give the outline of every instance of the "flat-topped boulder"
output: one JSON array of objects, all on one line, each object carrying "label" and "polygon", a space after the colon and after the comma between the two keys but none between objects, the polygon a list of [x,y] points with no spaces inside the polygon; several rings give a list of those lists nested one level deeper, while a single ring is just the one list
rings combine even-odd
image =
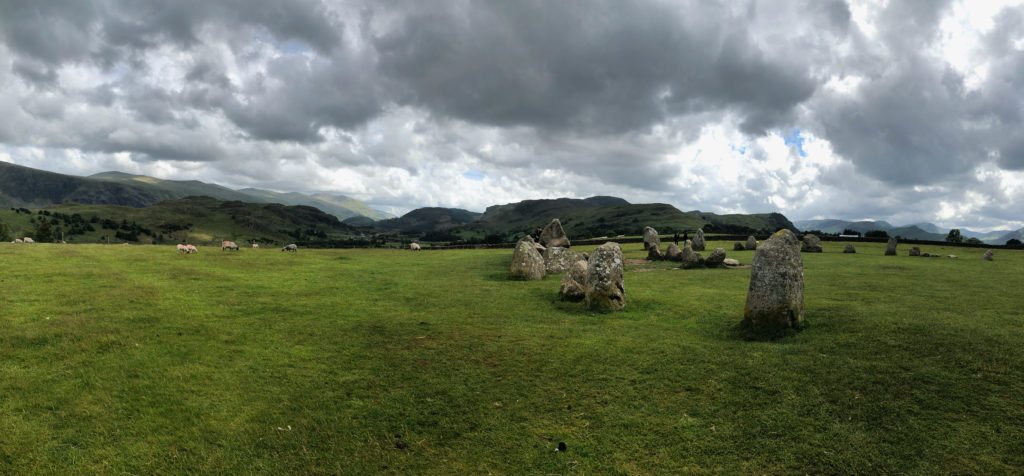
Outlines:
[{"label": "flat-topped boulder", "polygon": [[660,249],[660,238],[658,232],[652,227],[646,226],[643,231],[643,245],[645,250],[649,249],[652,246],[658,246]]},{"label": "flat-topped boulder", "polygon": [[740,262],[738,260],[731,258],[725,258],[722,263],[726,266],[732,267],[736,266],[740,266]]},{"label": "flat-topped boulder", "polygon": [[801,252],[817,253],[821,253],[822,251],[821,241],[819,237],[813,234],[805,234],[801,246]]},{"label": "flat-topped boulder", "polygon": [[548,247],[541,253],[544,258],[546,273],[559,273],[567,271],[572,264],[582,259],[582,253],[577,252],[569,248],[559,247]]},{"label": "flat-topped boulder", "polygon": [[704,233],[701,229],[697,229],[694,237],[692,243],[692,247],[694,251],[705,251],[706,243]]},{"label": "flat-topped boulder", "polygon": [[704,261],[704,265],[709,268],[715,268],[722,265],[726,258],[726,254],[724,248],[715,248],[708,256]]},{"label": "flat-topped boulder", "polygon": [[626,302],[624,286],[623,255],[620,246],[613,242],[608,242],[596,248],[590,256],[588,266],[585,299],[587,307],[597,310],[607,310],[611,311],[624,309]]},{"label": "flat-topped boulder", "polygon": [[527,280],[541,280],[545,275],[546,271],[544,259],[537,250],[536,245],[532,237],[528,236],[521,239],[516,245],[512,258],[510,269],[510,279]]},{"label": "flat-topped boulder", "polygon": [[744,310],[743,325],[759,335],[775,336],[782,335],[802,327],[804,320],[804,286],[803,267],[799,242],[793,233],[785,229],[778,232],[761,244],[755,253],[751,267],[750,282]]},{"label": "flat-topped boulder", "polygon": [[895,237],[890,237],[887,243],[885,254],[887,256],[896,256],[897,241]]},{"label": "flat-topped boulder", "polygon": [[580,260],[573,263],[563,277],[559,293],[560,298],[565,301],[578,302],[584,300],[586,295],[586,286],[588,270],[588,261]]},{"label": "flat-topped boulder", "polygon": [[555,218],[543,229],[539,237],[540,244],[546,247],[570,247],[570,242],[565,233],[559,219]]}]

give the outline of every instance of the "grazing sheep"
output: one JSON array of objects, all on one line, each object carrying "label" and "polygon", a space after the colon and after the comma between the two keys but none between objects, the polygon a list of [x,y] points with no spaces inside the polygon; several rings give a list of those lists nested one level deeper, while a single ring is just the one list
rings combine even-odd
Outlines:
[{"label": "grazing sheep", "polygon": [[416,244],[415,242],[410,244],[410,249],[413,250],[420,250],[421,248],[421,247],[417,242]]},{"label": "grazing sheep", "polygon": [[34,240],[32,238],[28,237],[24,237],[23,242],[26,243],[30,243],[28,244],[34,243]]},{"label": "grazing sheep", "polygon": [[281,251],[283,252],[285,251],[289,251],[293,252],[297,251],[297,245],[295,244],[289,244],[285,246],[284,246]]},{"label": "grazing sheep", "polygon": [[187,245],[182,244],[178,244],[177,247],[177,252],[180,254],[185,253],[189,253],[189,250]]},{"label": "grazing sheep", "polygon": [[259,249],[259,247],[258,243],[252,243],[252,248],[255,249]]},{"label": "grazing sheep", "polygon": [[18,238],[13,241],[11,242],[19,244],[24,243],[23,239]]},{"label": "grazing sheep", "polygon": [[222,241],[222,251],[227,250],[233,250],[238,251],[239,249],[238,245],[236,243],[229,241]]},{"label": "grazing sheep", "polygon": [[188,249],[188,253],[198,253],[198,249],[193,245],[189,244],[187,245],[186,245]]}]

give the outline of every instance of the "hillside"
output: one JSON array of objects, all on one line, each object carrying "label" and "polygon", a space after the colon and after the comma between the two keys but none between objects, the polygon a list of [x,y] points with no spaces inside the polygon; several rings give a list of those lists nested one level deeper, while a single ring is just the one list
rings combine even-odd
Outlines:
[{"label": "hillside", "polygon": [[943,232],[938,226],[931,223],[921,223],[904,226],[895,226],[885,221],[848,221],[836,219],[826,219],[824,220],[805,220],[797,221],[796,225],[803,230],[816,230],[828,233],[840,234],[845,230],[852,230],[863,234],[869,231],[884,231],[890,236],[897,236],[909,239],[943,241],[949,230]]},{"label": "hillside", "polygon": [[1024,242],[1024,228],[1023,228],[1007,233],[993,240],[992,244],[1005,244],[1008,240],[1012,239],[1016,239]]},{"label": "hillside", "polygon": [[420,232],[443,231],[471,222],[481,217],[481,213],[460,209],[433,207],[415,209],[401,217],[384,220],[374,223],[375,227],[388,230],[399,230],[407,232]]},{"label": "hillside", "polygon": [[233,190],[219,185],[192,180],[187,181],[169,180],[120,172],[104,172],[85,177],[55,173],[7,163],[0,161],[0,204],[3,208],[16,207],[41,208],[63,203],[104,204],[134,207],[146,207],[164,200],[172,200],[192,196],[206,196],[219,200],[313,206],[342,219],[361,215],[375,220],[389,218],[390,214],[374,210],[363,202],[340,195],[321,194],[281,193],[256,189]]},{"label": "hillside", "polygon": [[0,220],[8,224],[14,236],[29,236],[35,228],[34,221],[43,218],[51,223],[55,238],[59,239],[62,231],[68,243],[94,243],[111,242],[217,244],[224,239],[247,245],[252,242],[278,245],[295,242],[313,246],[332,240],[352,239],[357,233],[349,226],[342,223],[334,216],[312,207],[248,203],[237,201],[222,201],[207,197],[188,197],[183,199],[163,201],[148,207],[68,203],[52,206],[34,213],[23,213],[7,210],[0,211]]}]

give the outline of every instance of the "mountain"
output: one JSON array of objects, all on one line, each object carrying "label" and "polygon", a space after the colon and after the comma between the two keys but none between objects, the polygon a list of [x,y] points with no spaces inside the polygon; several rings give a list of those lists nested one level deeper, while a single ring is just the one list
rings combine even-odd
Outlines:
[{"label": "mountain", "polygon": [[85,177],[61,174],[0,162],[0,206],[40,208],[62,203],[107,204],[134,207],[146,207],[164,200],[179,199],[190,196],[205,196],[226,201],[254,202],[312,206],[343,219],[362,215],[375,220],[389,218],[393,215],[374,210],[364,203],[342,195],[320,194],[282,193],[256,189],[233,190],[222,186],[193,180],[183,181],[162,179],[113,171],[100,173]]},{"label": "mountain", "polygon": [[443,231],[474,221],[481,217],[481,213],[460,209],[433,207],[427,207],[413,210],[399,218],[394,218],[375,222],[374,227],[390,230],[399,230],[407,232],[420,232]]},{"label": "mountain", "polygon": [[[115,205],[66,203],[43,208],[42,215],[50,220],[58,237],[64,231],[65,241],[75,243],[123,242],[156,243],[177,243],[183,241],[199,244],[218,244],[223,240],[235,241],[241,245],[256,242],[272,244],[299,243],[308,246],[327,246],[331,240],[351,239],[358,234],[353,228],[340,222],[336,217],[313,207],[303,206],[289,206],[273,203],[249,203],[238,201],[224,201],[204,196],[162,201],[147,207],[132,207]],[[8,224],[15,236],[30,235],[35,228],[31,220],[40,217],[39,213],[23,213],[0,209],[0,220]]]},{"label": "mountain", "polygon": [[796,225],[801,229],[806,231],[817,230],[827,233],[841,233],[845,230],[852,230],[863,234],[869,231],[881,230],[886,232],[890,236],[898,236],[909,239],[944,241],[948,231],[944,231],[936,225],[929,223],[921,223],[898,227],[884,221],[873,221],[869,220],[857,221],[850,221],[835,219],[825,219],[823,220],[805,220],[797,221]]},{"label": "mountain", "polygon": [[1024,242],[1024,228],[1022,228],[1017,230],[1009,232],[993,240],[992,240],[991,244],[997,244],[1001,245],[1005,244],[1008,240],[1012,239],[1016,239]]}]

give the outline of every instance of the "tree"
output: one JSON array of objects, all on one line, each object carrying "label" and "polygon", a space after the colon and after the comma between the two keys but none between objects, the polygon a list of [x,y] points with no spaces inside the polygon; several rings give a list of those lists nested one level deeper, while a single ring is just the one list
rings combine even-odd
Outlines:
[{"label": "tree", "polygon": [[965,240],[965,243],[972,244],[983,244],[982,240],[978,238],[974,237],[970,237]]},{"label": "tree", "polygon": [[53,230],[49,220],[41,219],[36,222],[35,230],[33,234],[35,241],[42,243],[52,243],[54,240]]},{"label": "tree", "polygon": [[1006,246],[1013,247],[1021,247],[1022,243],[1019,239],[1014,238],[1009,240],[1005,243]]},{"label": "tree", "polygon": [[864,236],[866,237],[885,238],[889,237],[888,233],[884,230],[873,230],[865,232]]},{"label": "tree", "polygon": [[955,229],[951,229],[945,239],[946,242],[957,243],[962,243],[964,239],[959,229],[953,228]]},{"label": "tree", "polygon": [[849,229],[848,228],[843,230],[842,235],[861,236],[861,233],[855,230]]},{"label": "tree", "polygon": [[11,234],[9,227],[4,223],[0,221],[0,242],[5,242],[13,240]]}]

